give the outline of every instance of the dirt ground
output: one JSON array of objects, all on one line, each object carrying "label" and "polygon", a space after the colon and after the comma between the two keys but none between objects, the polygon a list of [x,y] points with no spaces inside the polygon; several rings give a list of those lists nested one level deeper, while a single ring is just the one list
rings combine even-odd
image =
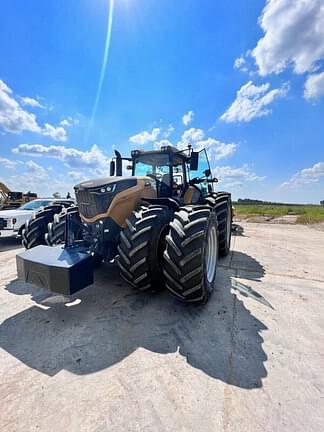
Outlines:
[{"label": "dirt ground", "polygon": [[215,292],[207,306],[184,306],[165,292],[157,295],[137,293],[120,279],[115,264],[105,264],[96,272],[94,285],[79,292],[67,304],[55,303],[56,297],[48,299],[48,293],[16,280],[15,255],[22,249],[15,239],[0,238],[0,430],[8,432],[47,431],[105,432],[119,431],[241,431],[318,432],[324,430],[324,232],[307,226],[254,223],[244,223],[233,240],[232,253],[220,261]]}]

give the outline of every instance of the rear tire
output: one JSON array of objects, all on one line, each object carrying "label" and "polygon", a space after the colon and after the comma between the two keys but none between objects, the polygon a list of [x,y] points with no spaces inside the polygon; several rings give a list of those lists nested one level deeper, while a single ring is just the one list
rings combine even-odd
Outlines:
[{"label": "rear tire", "polygon": [[53,206],[48,206],[34,214],[30,220],[26,222],[25,228],[22,233],[22,244],[26,249],[30,249],[36,246],[41,245],[46,245],[45,234],[47,233],[48,225],[53,219],[55,214],[60,213],[62,209],[62,205],[51,205]]},{"label": "rear tire", "polygon": [[137,210],[132,212],[131,216],[126,221],[126,227],[121,233],[118,248],[119,256],[117,260],[119,267],[121,277],[128,283],[135,288],[142,291],[148,290],[157,291],[164,289],[165,285],[162,268],[163,258],[163,252],[165,248],[165,237],[169,229],[169,224],[173,217],[173,212],[166,206],[151,205],[147,207],[142,206]]},{"label": "rear tire", "polygon": [[231,195],[226,192],[220,192],[215,195],[206,198],[206,203],[215,209],[217,217],[218,222],[219,238],[219,256],[225,256],[229,253],[231,243],[232,223],[232,210]]},{"label": "rear tire", "polygon": [[166,249],[164,253],[166,284],[167,289],[176,297],[181,300],[188,303],[206,303],[214,288],[216,275],[218,252],[218,237],[217,220],[215,212],[210,206],[195,205],[193,206],[182,207],[174,216],[174,220],[170,223],[170,231],[166,238]]}]

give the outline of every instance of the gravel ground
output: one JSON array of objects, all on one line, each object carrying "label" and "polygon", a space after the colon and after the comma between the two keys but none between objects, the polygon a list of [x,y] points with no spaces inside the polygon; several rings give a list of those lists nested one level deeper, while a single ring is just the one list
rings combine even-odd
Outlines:
[{"label": "gravel ground", "polygon": [[96,272],[94,285],[81,291],[66,303],[55,303],[59,297],[48,298],[48,293],[16,280],[15,256],[21,249],[18,241],[8,238],[0,239],[0,430],[8,432],[49,431],[103,432],[122,431],[269,431],[316,432],[324,430],[324,341],[323,337],[324,319],[324,232],[306,226],[254,223],[242,223],[242,228],[234,238],[232,251],[228,257],[220,261],[215,292],[207,306],[184,306],[165,292],[159,295],[139,294],[123,283],[114,264],[105,264]]}]

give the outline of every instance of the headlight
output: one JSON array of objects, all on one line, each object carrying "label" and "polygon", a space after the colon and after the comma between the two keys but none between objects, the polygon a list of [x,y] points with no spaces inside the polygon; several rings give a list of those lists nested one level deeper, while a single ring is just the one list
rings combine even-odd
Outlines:
[{"label": "headlight", "polygon": [[16,218],[11,218],[7,219],[7,228],[11,229],[13,228],[15,223],[16,223]]},{"label": "headlight", "polygon": [[114,192],[116,188],[116,184],[108,184],[110,185],[106,185],[94,190],[90,190],[90,194],[91,193],[98,195],[109,193],[110,193]]}]

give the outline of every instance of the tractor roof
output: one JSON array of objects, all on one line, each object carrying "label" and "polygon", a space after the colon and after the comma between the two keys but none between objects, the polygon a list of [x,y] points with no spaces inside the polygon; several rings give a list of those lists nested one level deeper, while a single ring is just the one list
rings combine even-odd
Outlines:
[{"label": "tractor roof", "polygon": [[184,160],[187,161],[190,159],[189,155],[185,154],[184,151],[189,149],[181,150],[179,150],[179,149],[173,146],[164,146],[159,149],[155,150],[133,150],[131,153],[133,159],[138,157],[147,155],[151,156],[163,154],[172,154],[174,155],[174,159],[179,159],[174,161],[176,164],[179,163]]}]

